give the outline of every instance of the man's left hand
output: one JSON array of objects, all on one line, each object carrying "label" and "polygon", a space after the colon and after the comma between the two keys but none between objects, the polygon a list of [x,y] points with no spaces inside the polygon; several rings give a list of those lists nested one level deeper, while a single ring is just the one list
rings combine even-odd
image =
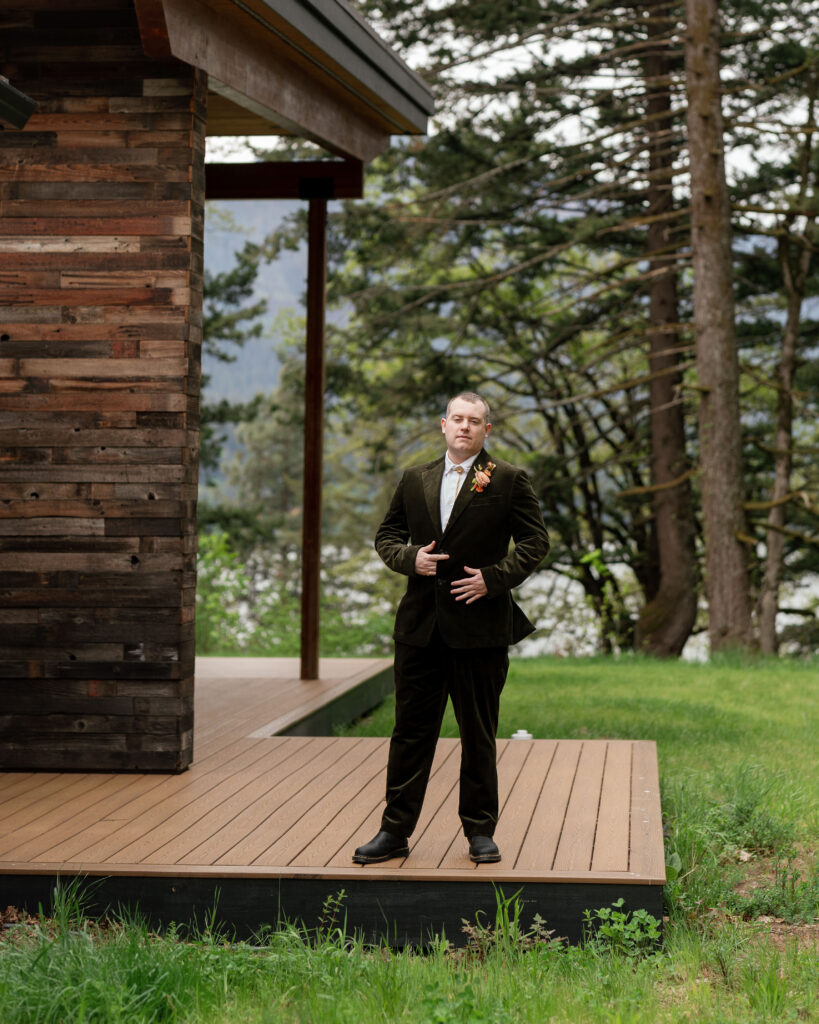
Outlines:
[{"label": "man's left hand", "polygon": [[469,574],[466,578],[452,581],[451,592],[457,601],[465,601],[470,604],[487,594],[487,588],[481,570],[472,568],[464,565],[464,571]]}]

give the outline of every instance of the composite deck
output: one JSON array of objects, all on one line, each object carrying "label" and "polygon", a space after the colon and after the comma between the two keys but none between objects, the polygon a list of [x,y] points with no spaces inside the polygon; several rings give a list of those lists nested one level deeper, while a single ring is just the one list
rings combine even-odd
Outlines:
[{"label": "composite deck", "polygon": [[198,657],[196,661],[196,737],[203,735],[211,723],[221,720],[225,714],[237,715],[255,736],[269,736],[277,734],[330,735],[336,725],[348,723],[375,706],[393,689],[392,659],[383,658],[321,658],[319,665],[319,680],[299,680],[300,659],[296,658],[228,657]]},{"label": "composite deck", "polygon": [[195,765],[183,775],[0,773],[0,904],[47,904],[57,877],[83,876],[97,881],[89,889],[98,908],[134,903],[154,921],[201,919],[216,905],[217,916],[244,934],[286,919],[316,926],[326,899],[341,892],[349,927],[397,942],[423,942],[438,933],[458,942],[463,917],[472,920],[479,911],[494,919],[497,892],[519,893],[527,918],[538,912],[557,933],[579,938],[584,909],[607,905],[621,895],[632,909],[644,907],[660,917],[664,868],[656,752],[653,742],[622,740],[500,740],[498,765],[502,808],[497,837],[504,858],[498,865],[473,865],[457,819],[459,741],[440,740],[422,816],[407,858],[365,867],[351,863],[353,848],[377,832],[383,798],[387,739],[272,734],[305,719],[296,706],[286,709],[255,676],[205,676],[197,695]]}]

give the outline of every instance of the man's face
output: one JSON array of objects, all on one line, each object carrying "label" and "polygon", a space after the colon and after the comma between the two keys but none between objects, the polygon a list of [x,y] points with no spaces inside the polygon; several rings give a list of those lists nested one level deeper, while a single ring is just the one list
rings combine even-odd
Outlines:
[{"label": "man's face", "polygon": [[447,449],[451,460],[457,464],[477,454],[482,448],[485,440],[491,429],[491,425],[487,424],[485,418],[485,409],[482,403],[474,403],[458,398],[453,401],[450,407],[449,415],[441,419],[442,432],[446,439]]}]

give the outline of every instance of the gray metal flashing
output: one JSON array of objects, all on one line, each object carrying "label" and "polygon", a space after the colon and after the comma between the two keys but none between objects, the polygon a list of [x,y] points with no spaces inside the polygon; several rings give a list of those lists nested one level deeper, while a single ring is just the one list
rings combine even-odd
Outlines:
[{"label": "gray metal flashing", "polygon": [[[343,0],[260,0],[276,17],[284,21],[325,55],[331,63],[342,69],[363,86],[363,90],[351,89],[357,96],[388,119],[398,133],[406,131],[408,125],[417,133],[425,133],[427,118],[434,112],[434,100],[427,86],[375,32],[360,15]],[[252,7],[243,0],[229,0],[232,4],[270,31],[277,35],[336,80],[342,81],[332,67],[319,61],[314,55],[299,47],[291,35],[284,36],[272,19],[265,18],[256,7]],[[383,102],[378,109],[366,95],[366,90]],[[389,114],[389,107],[400,116],[401,122]]]},{"label": "gray metal flashing", "polygon": [[0,76],[0,122],[6,122],[16,129],[22,129],[37,106],[37,102],[14,87],[5,76]]}]

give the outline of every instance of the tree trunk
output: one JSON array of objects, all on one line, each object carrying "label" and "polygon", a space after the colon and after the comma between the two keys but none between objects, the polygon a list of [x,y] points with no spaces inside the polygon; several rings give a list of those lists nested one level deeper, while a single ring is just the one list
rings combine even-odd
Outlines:
[{"label": "tree trunk", "polygon": [[703,522],[706,547],[705,565],[711,651],[749,647],[752,641],[750,583],[744,541],[742,453],[738,384],[739,374],[735,333],[729,197],[725,177],[719,60],[720,34],[718,0],[686,0],[686,32],[685,49],[688,137],[691,183],[691,230],[694,282],[694,315],[700,396],[699,433]]},{"label": "tree trunk", "polygon": [[651,471],[654,523],[659,566],[659,585],[656,593],[640,612],[635,631],[635,649],[660,656],[679,656],[693,626],[697,608],[697,580],[694,515],[687,469],[683,408],[680,396],[681,375],[675,368],[680,363],[679,317],[677,291],[677,256],[671,236],[673,224],[664,216],[672,210],[673,123],[669,89],[671,63],[666,44],[658,42],[668,34],[670,22],[662,16],[664,0],[654,0],[648,6],[648,34],[651,45],[645,61],[645,82],[647,98],[649,165],[648,205],[651,218],[647,240],[651,273],[649,355],[651,376],[650,393],[651,419]]},{"label": "tree trunk", "polygon": [[[788,309],[778,376],[774,483],[771,496],[773,504],[769,512],[767,523],[765,568],[758,605],[760,644],[761,652],[768,654],[777,654],[776,621],[784,562],[784,536],[781,531],[785,524],[786,510],[785,498],[790,488],[792,461],[791,449],[793,400],[791,391],[796,354],[802,298],[794,289],[790,273],[786,269],[785,276],[788,286]],[[789,238],[780,239],[780,263],[788,264]]]},{"label": "tree trunk", "polygon": [[[816,239],[816,214],[809,216],[803,232],[794,234],[794,215],[786,219],[778,246],[779,260],[788,301],[787,314],[778,374],[774,485],[771,494],[772,506],[767,519],[765,568],[758,605],[760,647],[763,653],[776,655],[778,648],[776,621],[784,563],[784,535],[782,531],[786,517],[786,498],[791,488],[793,403],[792,386],[796,366],[801,312]],[[814,174],[812,170],[816,99],[819,77],[815,72],[810,81],[806,127],[800,162],[800,208],[808,194]],[[792,260],[792,244],[797,244],[798,257]]]}]

